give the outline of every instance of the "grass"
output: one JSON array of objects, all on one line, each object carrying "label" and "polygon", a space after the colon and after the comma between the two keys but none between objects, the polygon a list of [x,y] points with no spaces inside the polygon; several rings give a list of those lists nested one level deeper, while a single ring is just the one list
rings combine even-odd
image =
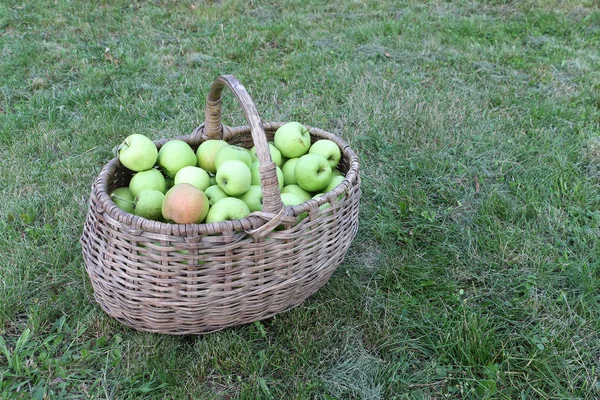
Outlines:
[{"label": "grass", "polygon": [[[181,1],[19,2],[8,0],[0,3],[0,166],[0,398],[215,399],[410,399],[414,398],[563,399],[600,397],[600,294],[600,188],[600,72],[597,44],[600,39],[600,10],[593,0],[362,1]],[[83,265],[79,243],[91,182],[111,156],[112,147],[133,131],[156,139],[188,133],[203,120],[204,100],[212,80],[220,73],[234,74],[246,85],[265,121],[296,120],[340,134],[360,155],[363,182],[359,233],[345,260],[328,284],[301,306],[268,320],[199,337],[168,337],[131,331],[106,316],[97,306]],[[243,116],[231,96],[225,96],[225,119],[231,125],[243,124]]]}]

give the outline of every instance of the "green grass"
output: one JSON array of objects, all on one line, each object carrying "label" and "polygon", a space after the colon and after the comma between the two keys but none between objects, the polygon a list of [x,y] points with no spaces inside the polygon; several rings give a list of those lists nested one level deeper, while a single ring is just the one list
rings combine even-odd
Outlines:
[{"label": "green grass", "polygon": [[[426,398],[551,399],[600,398],[600,187],[600,69],[597,46],[600,40],[600,7],[593,0],[363,1],[126,1],[72,2],[67,0],[27,2],[6,0],[0,6],[0,398],[215,399],[415,399]],[[345,260],[326,286],[297,308],[268,320],[204,336],[174,337],[135,332],[107,317],[95,303],[78,244],[93,178],[111,157],[111,149],[133,131],[156,139],[189,133],[204,120],[204,100],[212,80],[221,73],[234,74],[247,86],[264,121],[298,121],[340,134],[360,155],[363,182],[359,233]],[[225,94],[225,121],[233,126],[245,123],[238,105]]]}]

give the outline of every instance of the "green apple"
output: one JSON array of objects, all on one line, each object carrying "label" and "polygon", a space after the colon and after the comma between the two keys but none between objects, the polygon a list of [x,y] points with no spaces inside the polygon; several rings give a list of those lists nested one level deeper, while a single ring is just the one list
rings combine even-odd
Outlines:
[{"label": "green apple", "polygon": [[232,160],[238,160],[243,162],[250,168],[252,161],[252,157],[248,149],[238,146],[232,145],[228,145],[222,147],[218,152],[215,157],[215,166],[217,171],[222,164],[227,161]]},{"label": "green apple", "polygon": [[245,202],[235,197],[228,197],[218,201],[210,207],[205,222],[208,223],[221,222],[221,221],[241,219],[251,213]]},{"label": "green apple", "polygon": [[284,185],[284,178],[283,173],[280,167],[278,166],[276,166],[276,174],[277,174],[279,190],[281,191]]},{"label": "green apple", "polygon": [[188,183],[192,185],[198,189],[203,191],[210,186],[210,178],[208,174],[204,169],[194,166],[186,166],[179,170],[175,176],[174,181],[174,185],[181,183]]},{"label": "green apple", "polygon": [[[296,206],[301,204],[304,202],[301,197],[293,193],[281,193],[281,197],[282,203],[286,206]],[[309,214],[306,212],[304,212],[298,216],[298,221],[300,221],[305,218]]]},{"label": "green apple", "polygon": [[311,143],[310,133],[303,125],[298,122],[288,122],[276,130],[274,137],[274,146],[281,152],[282,156],[289,158],[294,158],[299,157],[307,153],[310,147]]},{"label": "green apple", "polygon": [[[250,169],[251,173],[251,185],[261,185],[260,176],[260,172],[259,168],[260,166],[258,161],[253,161]],[[284,176],[282,171],[280,167],[276,165],[276,172],[278,180],[278,184],[280,191],[284,185]]]},{"label": "green apple", "polygon": [[299,158],[292,158],[290,159],[289,159],[284,163],[282,167],[282,171],[284,176],[284,183],[285,185],[296,184],[297,182],[294,171],[295,166]]},{"label": "green apple", "polygon": [[213,174],[209,174],[209,178],[210,186],[218,184],[216,182],[216,176]]},{"label": "green apple", "polygon": [[260,178],[260,174],[259,165],[260,167],[259,161],[253,161],[250,168],[251,174],[251,185],[256,185],[260,186],[261,185]]},{"label": "green apple", "polygon": [[261,186],[257,185],[252,185],[249,190],[240,196],[239,197],[249,208],[250,212],[261,211],[263,207],[262,200],[262,193]]},{"label": "green apple", "polygon": [[217,184],[226,193],[230,196],[238,196],[246,192],[251,187],[251,175],[250,168],[243,162],[239,160],[229,160],[224,162],[218,167],[216,176]]},{"label": "green apple", "polygon": [[151,189],[158,190],[164,194],[166,192],[167,186],[165,178],[161,172],[157,168],[153,168],[148,170],[137,172],[131,179],[129,184],[129,188],[131,192],[134,197],[138,195],[142,190]]},{"label": "green apple", "polygon": [[326,193],[335,189],[340,183],[344,181],[345,177],[340,175],[336,175],[338,176],[333,176],[328,184],[322,191]]},{"label": "green apple", "polygon": [[150,169],[155,165],[158,155],[158,151],[155,144],[147,137],[141,134],[131,134],[117,147],[117,156],[121,163],[127,168],[136,172]]},{"label": "green apple", "polygon": [[133,195],[128,187],[121,187],[112,191],[110,195],[111,198],[118,207],[122,210],[131,214],[135,213],[134,212],[133,203],[135,195]]},{"label": "green apple", "polygon": [[[278,166],[281,167],[282,165],[282,156],[280,151],[270,142],[268,143],[272,161]],[[250,153],[252,157],[253,162],[254,161],[258,160],[258,158],[256,152],[256,148],[255,146],[250,149]]]},{"label": "green apple", "polygon": [[303,201],[301,197],[293,193],[281,193],[281,197],[282,203],[286,206],[295,206],[299,205],[303,203]]},{"label": "green apple", "polygon": [[307,154],[299,158],[296,164],[294,170],[298,185],[305,190],[309,192],[316,192],[320,191],[326,187],[330,181],[331,177],[331,168],[327,160],[322,156],[314,154]]},{"label": "green apple", "polygon": [[177,172],[185,166],[197,166],[197,158],[195,153],[188,143],[178,139],[174,139],[167,142],[162,146],[158,152],[158,156],[157,163],[165,173],[168,176],[174,178]]},{"label": "green apple", "polygon": [[330,140],[326,139],[321,139],[312,144],[309,150],[309,154],[315,154],[320,155],[327,159],[329,164],[332,169],[336,168],[341,158],[341,152],[338,145],[334,142]]},{"label": "green apple", "polygon": [[165,195],[160,191],[152,189],[148,189],[142,191],[135,196],[134,203],[134,214],[151,220],[162,220],[162,205]]},{"label": "green apple", "polygon": [[284,193],[291,193],[295,194],[299,197],[304,201],[307,201],[311,199],[311,194],[300,187],[300,186],[296,184],[293,184],[289,185],[285,185],[281,191],[282,195]]},{"label": "green apple", "polygon": [[339,176],[344,176],[344,175],[339,169],[335,168],[336,169],[332,169],[332,177]]},{"label": "green apple", "polygon": [[188,183],[180,183],[175,185],[165,194],[162,206],[162,215],[167,221],[179,224],[184,224],[201,223],[205,218],[209,209],[209,200],[203,191]]},{"label": "green apple", "polygon": [[196,152],[197,158],[197,165],[201,168],[208,172],[216,173],[215,160],[216,155],[221,148],[229,145],[226,141],[222,140],[214,139],[210,139],[201,143],[198,148]]},{"label": "green apple", "polygon": [[174,186],[174,178],[169,177],[165,177],[166,187],[167,190]]},{"label": "green apple", "polygon": [[217,184],[209,186],[204,192],[209,200],[209,205],[211,206],[219,200],[223,198],[229,197]]}]

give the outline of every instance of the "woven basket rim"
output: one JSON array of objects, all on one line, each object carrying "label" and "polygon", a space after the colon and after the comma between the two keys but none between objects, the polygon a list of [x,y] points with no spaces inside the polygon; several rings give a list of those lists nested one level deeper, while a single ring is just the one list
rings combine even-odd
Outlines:
[{"label": "woven basket rim", "polygon": [[[113,173],[123,166],[116,156],[105,164],[94,181],[92,189],[96,194],[106,213],[116,223],[125,224],[134,230],[140,230],[149,233],[165,234],[179,236],[195,236],[244,231],[248,233],[262,227],[275,218],[285,221],[290,221],[305,212],[314,211],[324,204],[330,202],[348,192],[351,186],[355,184],[358,178],[359,166],[359,160],[357,155],[343,139],[334,134],[312,126],[304,125],[308,130],[311,136],[334,141],[338,146],[349,167],[342,182],[332,190],[295,206],[284,206],[282,210],[278,215],[262,212],[254,212],[242,219],[210,223],[190,224],[180,224],[149,220],[121,210],[109,196],[108,187]],[[198,144],[207,139],[199,139],[202,135],[204,123],[195,129],[191,135],[160,139],[154,141],[158,148],[168,141],[177,139]],[[223,126],[223,140],[228,140],[250,131],[250,127],[246,125],[234,127]],[[262,124],[265,131],[273,132],[286,122],[267,122]]]}]

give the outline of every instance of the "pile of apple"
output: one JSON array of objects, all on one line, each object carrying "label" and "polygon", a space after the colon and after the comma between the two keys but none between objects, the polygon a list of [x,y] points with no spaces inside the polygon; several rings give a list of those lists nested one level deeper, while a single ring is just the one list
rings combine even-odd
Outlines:
[{"label": "pile of apple", "polygon": [[[249,150],[220,140],[206,140],[194,151],[187,142],[176,139],[168,141],[158,150],[149,138],[140,134],[131,134],[117,147],[117,156],[123,166],[135,172],[128,186],[117,188],[110,195],[116,205],[124,211],[152,220],[181,224],[196,223],[210,223],[244,218],[252,212],[262,210],[262,193],[260,184],[259,165],[255,147]],[[282,202],[287,206],[295,206],[332,190],[344,180],[343,174],[337,167],[341,157],[340,149],[333,141],[321,139],[312,144],[308,130],[299,122],[289,122],[278,129],[269,145],[271,157],[276,166]]]}]

